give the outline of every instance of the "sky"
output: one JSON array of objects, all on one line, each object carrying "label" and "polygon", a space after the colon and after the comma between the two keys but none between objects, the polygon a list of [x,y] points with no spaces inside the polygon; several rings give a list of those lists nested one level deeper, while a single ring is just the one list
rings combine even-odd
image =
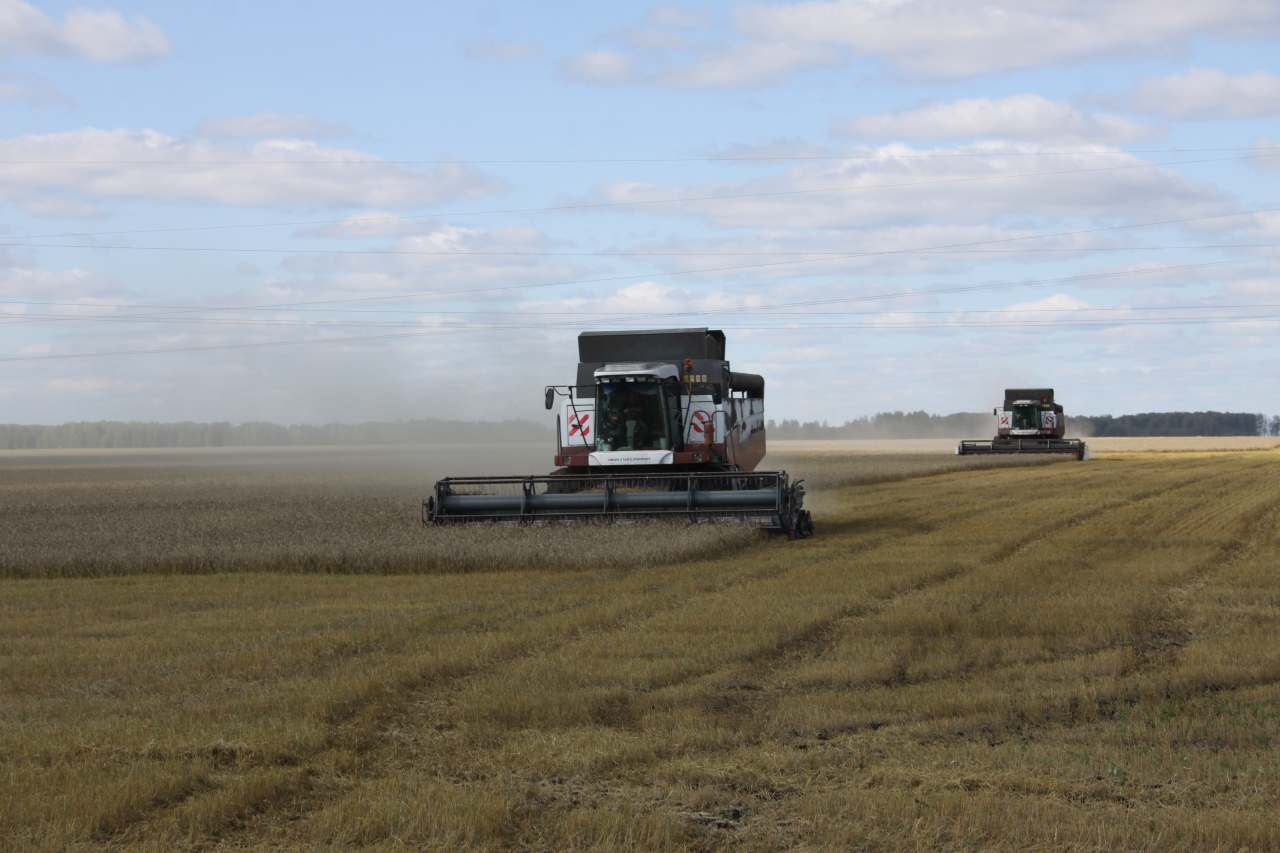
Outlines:
[{"label": "sky", "polygon": [[703,326],[725,329],[732,367],[767,377],[767,417],[838,422],[885,410],[988,411],[1009,387],[1054,387],[1069,416],[1184,410],[1280,412],[1280,0],[818,0],[670,5],[635,2],[113,2],[106,6],[0,1],[0,423],[57,423],[75,420],[346,422],[411,418],[546,419],[542,388],[572,382],[580,330]]}]

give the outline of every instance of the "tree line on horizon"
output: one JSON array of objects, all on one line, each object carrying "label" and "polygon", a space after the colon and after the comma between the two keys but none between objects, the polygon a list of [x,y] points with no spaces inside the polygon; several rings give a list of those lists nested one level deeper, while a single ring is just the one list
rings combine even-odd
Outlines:
[{"label": "tree line on horizon", "polygon": [[[283,425],[266,422],[169,423],[104,421],[43,425],[0,424],[0,449],[187,448],[226,447],[528,443],[554,440],[551,427],[525,420],[479,421],[425,419],[403,421],[313,425]],[[771,420],[766,424],[769,437],[777,439],[880,439],[983,437],[994,434],[994,418],[988,413],[931,414],[923,412],[883,412],[831,426],[827,421]],[[1068,416],[1068,434],[1087,437],[1160,436],[1280,436],[1280,415],[1212,412],[1174,412],[1111,416]]]},{"label": "tree line on horizon", "polygon": [[266,422],[169,423],[100,421],[96,422],[75,422],[58,425],[0,425],[0,449],[176,448],[355,445],[482,444],[552,440],[552,429],[533,422],[518,420],[496,422],[425,419],[391,422],[369,422],[357,424],[283,425]]},{"label": "tree line on horizon", "polygon": [[[778,439],[880,439],[986,437],[995,434],[995,420],[990,413],[958,413],[947,415],[933,415],[922,410],[914,412],[884,412],[832,426],[825,421],[802,422],[798,420],[767,421],[767,436]],[[1148,413],[1118,416],[1067,416],[1067,434],[1084,437],[1227,436],[1280,436],[1280,415],[1267,416],[1258,413],[1208,412]]]}]

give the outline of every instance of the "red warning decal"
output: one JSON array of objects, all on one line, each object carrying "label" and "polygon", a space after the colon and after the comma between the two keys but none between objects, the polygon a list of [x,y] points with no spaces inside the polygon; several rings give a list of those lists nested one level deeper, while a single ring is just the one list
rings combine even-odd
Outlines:
[{"label": "red warning decal", "polygon": [[694,431],[698,433],[703,433],[709,426],[710,416],[704,411],[699,410],[694,412],[691,424]]},{"label": "red warning decal", "polygon": [[591,430],[589,424],[590,414],[579,414],[569,416],[569,431],[568,433],[571,437],[580,435],[584,437],[589,435]]}]

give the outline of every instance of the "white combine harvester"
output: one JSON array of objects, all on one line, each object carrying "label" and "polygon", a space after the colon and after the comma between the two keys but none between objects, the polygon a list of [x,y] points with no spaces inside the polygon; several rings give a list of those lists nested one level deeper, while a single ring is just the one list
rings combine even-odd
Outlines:
[{"label": "white combine harvester", "polygon": [[750,523],[797,538],[813,532],[811,514],[802,508],[804,491],[799,481],[791,484],[785,471],[755,472],[765,453],[764,379],[756,374],[734,373],[725,357],[724,332],[699,328],[632,331],[584,332],[579,337],[580,360],[575,385],[546,387],[544,399],[549,410],[560,400],[554,473],[528,477],[448,477],[436,483],[433,496],[424,503],[424,522],[438,524],[460,523],[683,518],[693,522],[731,520]]},{"label": "white combine harvester", "polygon": [[1050,388],[1032,389],[1006,389],[1003,407],[992,411],[997,420],[997,436],[991,440],[962,440],[955,452],[959,455],[1028,454],[1070,454],[1082,461],[1089,459],[1088,447],[1082,440],[1065,438],[1066,417],[1062,406],[1054,402],[1054,390]]}]

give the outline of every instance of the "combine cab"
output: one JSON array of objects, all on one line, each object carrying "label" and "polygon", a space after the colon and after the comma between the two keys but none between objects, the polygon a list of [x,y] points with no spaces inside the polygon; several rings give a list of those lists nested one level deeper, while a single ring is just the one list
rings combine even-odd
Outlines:
[{"label": "combine cab", "polygon": [[1088,447],[1081,439],[1065,439],[1066,418],[1062,406],[1054,403],[1054,389],[1006,389],[1003,407],[992,412],[997,417],[997,436],[991,440],[963,440],[957,448],[957,455],[1026,454],[1070,454],[1083,461],[1089,458]]},{"label": "combine cab", "polygon": [[580,334],[576,384],[545,388],[546,408],[560,404],[554,472],[541,477],[448,477],[436,483],[435,494],[424,503],[424,522],[438,524],[490,521],[513,522],[682,518],[694,522],[729,520],[750,523],[797,538],[813,532],[811,516],[803,507],[804,488],[781,471],[755,472],[765,454],[764,379],[758,375],[732,372],[726,357],[723,331],[699,329],[587,332]]}]

